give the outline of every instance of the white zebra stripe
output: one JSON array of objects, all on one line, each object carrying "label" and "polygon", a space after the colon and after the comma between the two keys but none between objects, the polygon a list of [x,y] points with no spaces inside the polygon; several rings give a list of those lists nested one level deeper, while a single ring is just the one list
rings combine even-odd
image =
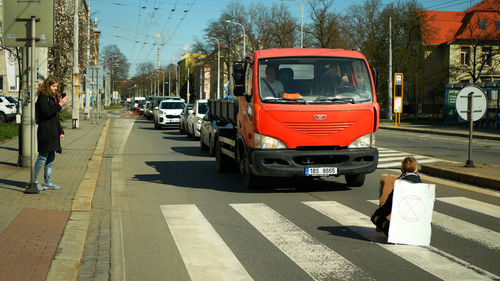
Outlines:
[{"label": "white zebra stripe", "polygon": [[500,218],[500,206],[495,205],[479,201],[464,197],[439,197],[441,198],[436,198],[437,200],[464,208],[477,212],[498,218]]},{"label": "white zebra stripe", "polygon": [[[384,159],[379,158],[379,165],[378,163],[377,168],[400,168],[401,166],[401,162],[399,161],[400,162],[381,163],[380,162],[384,162]],[[427,163],[431,163],[439,161],[443,161],[442,160],[430,158],[426,159],[417,159],[417,160],[419,164]],[[402,160],[401,158],[398,159]]]},{"label": "white zebra stripe", "polygon": [[334,201],[318,201],[314,202],[302,202],[306,205],[316,210],[326,216],[349,228],[360,235],[369,240],[375,242],[380,246],[439,278],[446,280],[488,280],[499,277],[438,249],[431,246],[427,247],[404,245],[387,244],[384,235],[376,232],[374,226],[371,222],[369,217],[361,213]]},{"label": "white zebra stripe", "polygon": [[[491,230],[456,218],[440,213],[436,211],[433,211],[432,220],[432,224],[452,234],[478,243],[488,248],[493,249],[500,249],[500,233]],[[370,202],[378,205],[378,200],[367,200]]]},{"label": "white zebra stripe", "polygon": [[363,271],[334,251],[319,242],[285,218],[266,205],[261,203],[253,204],[229,204],[265,237],[293,261],[315,280],[366,280],[370,279]]},{"label": "white zebra stripe", "polygon": [[185,205],[161,205],[160,207],[188,271],[192,281],[221,280],[253,280],[229,248],[195,205],[189,204]]}]

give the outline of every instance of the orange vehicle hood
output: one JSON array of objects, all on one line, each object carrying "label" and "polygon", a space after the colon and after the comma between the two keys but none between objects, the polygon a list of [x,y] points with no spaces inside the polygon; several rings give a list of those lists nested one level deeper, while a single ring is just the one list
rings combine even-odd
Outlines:
[{"label": "orange vehicle hood", "polygon": [[375,124],[376,112],[376,104],[370,103],[364,103],[362,104],[316,104],[312,105],[294,104],[255,104],[255,109],[258,119],[255,123],[256,129],[258,133],[270,136],[279,139],[285,144],[287,148],[293,149],[303,146],[337,146],[344,147],[349,145],[356,139],[364,135],[374,132],[378,128]]}]

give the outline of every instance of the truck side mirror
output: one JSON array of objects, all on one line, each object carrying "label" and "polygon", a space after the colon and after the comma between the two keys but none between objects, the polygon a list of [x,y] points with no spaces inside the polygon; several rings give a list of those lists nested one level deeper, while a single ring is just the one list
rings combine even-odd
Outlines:
[{"label": "truck side mirror", "polygon": [[375,89],[378,93],[379,85],[379,75],[377,69],[377,68],[372,66],[371,69],[374,81],[375,87]]},{"label": "truck side mirror", "polygon": [[245,93],[245,89],[244,85],[245,79],[244,67],[243,63],[239,62],[235,62],[234,64],[233,62],[233,79],[234,81],[233,86],[233,95],[236,96],[241,96]]}]

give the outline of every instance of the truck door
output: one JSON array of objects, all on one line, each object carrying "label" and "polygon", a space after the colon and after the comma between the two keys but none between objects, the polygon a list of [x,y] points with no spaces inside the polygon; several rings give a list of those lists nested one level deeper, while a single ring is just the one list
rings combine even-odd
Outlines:
[{"label": "truck door", "polygon": [[239,102],[238,125],[238,131],[244,139],[247,147],[252,148],[254,147],[254,142],[253,131],[254,133],[253,124],[254,119],[253,104],[254,99],[252,94],[254,89],[253,80],[253,67],[251,63],[247,63],[245,69],[245,94],[239,98]]}]

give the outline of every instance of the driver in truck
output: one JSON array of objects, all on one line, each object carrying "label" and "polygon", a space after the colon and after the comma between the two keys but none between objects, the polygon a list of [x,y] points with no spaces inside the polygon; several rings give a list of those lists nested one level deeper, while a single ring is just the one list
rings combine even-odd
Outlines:
[{"label": "driver in truck", "polygon": [[280,81],[276,80],[276,67],[272,65],[268,65],[265,70],[265,77],[261,77],[261,97],[262,99],[271,98],[280,98],[284,91],[284,87],[282,83]]}]

